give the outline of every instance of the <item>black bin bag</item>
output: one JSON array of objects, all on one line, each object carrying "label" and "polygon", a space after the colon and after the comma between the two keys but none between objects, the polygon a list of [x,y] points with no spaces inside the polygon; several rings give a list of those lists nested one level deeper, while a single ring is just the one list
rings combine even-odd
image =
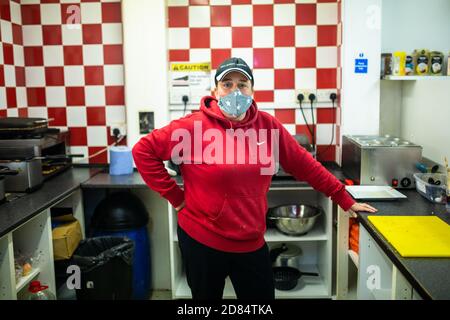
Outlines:
[{"label": "black bin bag", "polygon": [[79,266],[81,271],[81,287],[75,291],[78,300],[127,300],[132,298],[133,288],[132,289],[133,279],[132,265],[134,250],[134,244],[132,240],[124,237],[118,237],[105,236],[101,237],[94,237],[81,241],[72,258],[71,264]]}]

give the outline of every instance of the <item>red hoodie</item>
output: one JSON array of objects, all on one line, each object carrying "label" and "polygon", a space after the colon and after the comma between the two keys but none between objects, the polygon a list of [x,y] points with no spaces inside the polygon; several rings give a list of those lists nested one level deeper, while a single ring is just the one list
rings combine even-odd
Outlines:
[{"label": "red hoodie", "polygon": [[[303,148],[298,143],[276,118],[267,113],[258,110],[254,101],[243,120],[239,122],[230,121],[223,116],[217,104],[217,100],[212,97],[203,97],[200,111],[174,121],[160,129],[156,129],[141,139],[133,148],[133,155],[136,166],[147,185],[167,199],[176,208],[185,200],[185,206],[178,214],[178,223],[192,238],[205,245],[221,251],[234,252],[249,252],[259,249],[264,243],[264,235],[266,228],[266,215],[268,207],[266,195],[273,175],[261,174],[261,168],[270,166],[259,161],[255,164],[249,160],[256,150],[249,145],[249,139],[245,140],[245,164],[239,163],[236,158],[243,155],[243,149],[237,150],[237,145],[233,147],[234,155],[224,148],[223,154],[211,151],[208,147],[212,140],[195,134],[200,124],[203,133],[210,128],[223,135],[223,145],[226,146],[226,129],[258,130],[263,129],[279,129],[279,162],[285,171],[291,174],[298,180],[307,182],[315,189],[325,194],[347,211],[355,202],[346,191],[344,185],[330,173]],[[191,163],[181,163],[180,168],[184,183],[184,192],[171,178],[164,166],[163,161],[171,159],[172,150],[182,139],[173,137],[174,132],[192,135],[191,152],[186,149],[178,153]],[[257,147],[266,147],[270,156],[274,146],[268,133],[266,138],[259,134]],[[209,154],[223,160],[213,163],[204,155]],[[232,165],[226,160],[227,154],[235,160]],[[194,147],[194,139],[201,143]]]}]

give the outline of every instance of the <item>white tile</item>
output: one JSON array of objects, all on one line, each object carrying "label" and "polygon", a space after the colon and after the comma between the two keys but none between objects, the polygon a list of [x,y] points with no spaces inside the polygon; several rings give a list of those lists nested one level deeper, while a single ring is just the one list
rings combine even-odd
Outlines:
[{"label": "white tile", "polygon": [[64,69],[64,73],[65,85],[68,86],[84,86],[85,84],[85,78],[84,67],[82,66],[65,66]]},{"label": "white tile", "polygon": [[102,23],[102,16],[101,3],[81,3],[81,20],[82,24],[87,24]]},{"label": "white tile", "polygon": [[293,103],[295,102],[295,90],[287,89],[278,89],[274,91],[274,100],[275,104],[283,104],[287,107],[288,107]]},{"label": "white tile", "polygon": [[[318,124],[316,127],[316,140],[317,144],[322,145],[336,144],[336,137],[335,130],[336,126],[331,124]],[[333,140],[331,140],[332,138],[333,136]]]},{"label": "white tile", "polygon": [[126,116],[125,107],[123,106],[112,106],[114,107],[107,106],[106,109],[106,124],[109,125],[117,123],[125,123],[126,121]]},{"label": "white tile", "polygon": [[63,46],[44,46],[43,48],[44,64],[46,66],[63,66],[64,64],[64,57]]},{"label": "white tile", "polygon": [[210,38],[211,48],[231,48],[232,46],[232,31],[231,27],[212,27],[210,30]]},{"label": "white tile", "polygon": [[231,5],[231,0],[210,0],[210,5]]},{"label": "white tile", "polygon": [[88,126],[87,129],[87,141],[89,146],[107,146],[107,130],[105,126]]},{"label": "white tile", "polygon": [[253,49],[251,48],[232,48],[232,57],[237,57],[241,58],[248,64],[250,68],[253,68]]},{"label": "white tile", "polygon": [[189,5],[189,0],[168,0],[168,6],[185,6]]},{"label": "white tile", "polygon": [[337,66],[337,47],[317,47],[316,50],[316,64],[317,68],[336,68]]},{"label": "white tile", "polygon": [[296,133],[296,125],[294,124],[283,124],[283,125],[288,132],[292,135],[295,135]]},{"label": "white tile", "polygon": [[26,88],[24,87],[17,87],[16,89],[17,105],[20,107],[26,107],[28,106],[27,99],[27,95]]},{"label": "white tile", "polygon": [[252,6],[250,5],[233,5],[231,8],[231,22],[232,26],[252,26],[253,24],[253,15]]},{"label": "white tile", "polygon": [[46,87],[46,96],[47,106],[50,107],[63,107],[67,106],[66,97],[66,88],[61,86],[58,87],[54,86],[56,87],[51,86],[53,87]]},{"label": "white tile", "polygon": [[5,86],[8,87],[15,87],[16,85],[15,67],[11,65],[4,65],[4,70]]},{"label": "white tile", "polygon": [[3,48],[1,48],[0,53],[0,64],[3,64],[4,63],[3,56]]},{"label": "white tile", "polygon": [[255,90],[273,90],[274,88],[274,69],[256,69],[252,71],[255,79]]},{"label": "white tile", "polygon": [[0,20],[0,21],[1,41],[4,43],[13,43],[12,25],[10,22],[2,20]]},{"label": "white tile", "polygon": [[291,69],[295,68],[296,61],[295,58],[295,48],[291,47],[277,47],[275,48],[274,49],[274,67],[277,68],[286,68]]},{"label": "white tile", "polygon": [[317,4],[317,24],[320,25],[334,25],[338,23],[338,4],[336,3],[321,3]]},{"label": "white tile", "polygon": [[274,27],[266,26],[262,27],[254,27],[252,28],[253,34],[253,47],[256,48],[273,48],[274,46]]},{"label": "white tile", "polygon": [[296,24],[296,9],[295,4],[275,4],[274,7],[274,25],[279,26],[292,26]]},{"label": "white tile", "polygon": [[295,29],[295,41],[296,47],[313,47],[317,46],[317,26],[296,26]]},{"label": "white tile", "polygon": [[70,29],[74,28],[75,29],[81,29],[82,18],[82,14],[80,5],[76,4],[71,4],[67,6],[66,11],[64,14],[65,21],[64,22],[67,26]]},{"label": "white tile", "polygon": [[104,65],[103,46],[101,45],[83,45],[83,61],[85,66],[94,65]]},{"label": "white tile", "polygon": [[189,27],[210,27],[211,23],[210,22],[210,7],[208,6],[189,6]]},{"label": "white tile", "polygon": [[264,113],[265,112],[273,116],[275,116],[275,109],[264,109]]},{"label": "white tile", "polygon": [[295,72],[295,88],[300,89],[316,89],[317,85],[316,79],[317,77],[315,68],[304,68],[300,69],[296,69]]},{"label": "white tile", "polygon": [[169,49],[189,49],[190,45],[190,37],[189,28],[169,28],[168,32],[169,42]]},{"label": "white tile", "polygon": [[73,159],[73,162],[76,163],[84,163],[84,164],[88,163],[88,147],[86,146],[70,146],[69,149],[69,153],[72,154],[83,154],[84,156],[83,158],[79,158],[79,157]]},{"label": "white tile", "polygon": [[211,59],[211,50],[209,49],[191,49],[190,52],[190,62],[209,62]]},{"label": "white tile", "polygon": [[105,85],[124,85],[124,69],[122,65],[104,65],[104,81]]},{"label": "white tile", "polygon": [[48,119],[47,107],[31,107],[29,108],[28,109],[28,116],[31,117],[43,118]]},{"label": "white tile", "polygon": [[11,108],[7,109],[7,117],[17,117],[19,116],[18,111],[18,109],[16,108]]},{"label": "white tile", "polygon": [[41,4],[41,24],[44,25],[61,25],[62,23],[62,16],[61,5],[59,4]]},{"label": "white tile", "polygon": [[87,126],[87,116],[86,107],[67,107],[66,109],[67,115],[66,113],[67,121],[67,126],[70,127],[83,127]]},{"label": "white tile", "polygon": [[21,25],[22,24],[21,19],[21,8],[20,4],[12,1],[9,1],[10,5],[10,9],[11,21],[13,23]]},{"label": "white tile", "polygon": [[45,68],[43,67],[26,67],[25,70],[26,83],[27,87],[45,87],[46,84],[45,79]]},{"label": "white tile", "polygon": [[120,23],[104,23],[106,24],[102,24],[102,36],[103,44],[122,44],[123,40],[122,39],[122,24]]},{"label": "white tile", "polygon": [[105,87],[103,86],[86,86],[85,89],[85,98],[86,106],[104,106],[106,105],[105,96]]},{"label": "white tile", "polygon": [[[302,106],[304,115],[308,124],[312,124],[312,114],[314,114],[314,118],[316,122],[317,117],[316,116],[316,110],[318,109],[313,108],[313,113],[311,113],[311,111],[309,103],[302,102]],[[305,125],[306,123],[299,105],[298,107],[295,111],[295,121],[296,125]]]},{"label": "white tile", "polygon": [[295,0],[295,3],[317,3],[317,0]]},{"label": "white tile", "polygon": [[274,0],[252,0],[252,4],[273,4],[274,2]]},{"label": "white tile", "polygon": [[28,4],[39,4],[41,0],[22,0],[20,1],[21,5]]},{"label": "white tile", "polygon": [[23,43],[24,46],[42,46],[43,44],[43,35],[42,26],[38,25],[24,25],[23,27],[22,25]]},{"label": "white tile", "polygon": [[23,66],[25,65],[24,56],[23,46],[19,45],[13,45],[13,49],[14,63],[15,66]]},{"label": "white tile", "polygon": [[6,91],[6,87],[0,87],[0,110],[6,109],[7,107],[7,100]]},{"label": "white tile", "polygon": [[83,44],[82,33],[82,29],[70,28],[66,25],[62,26],[62,43],[65,45],[81,45]]}]

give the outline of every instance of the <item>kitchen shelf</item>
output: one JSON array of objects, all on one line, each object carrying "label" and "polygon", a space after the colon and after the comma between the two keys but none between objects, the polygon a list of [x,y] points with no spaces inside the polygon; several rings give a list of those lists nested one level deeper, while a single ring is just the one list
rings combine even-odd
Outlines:
[{"label": "kitchen shelf", "polygon": [[[321,276],[316,277],[304,276],[299,279],[297,286],[294,289],[286,291],[275,289],[275,299],[294,299],[303,298],[307,299],[324,298],[329,298],[328,289],[325,282]],[[184,274],[183,274],[179,282],[174,299],[191,299],[191,292]],[[224,299],[236,299],[233,287],[230,279],[228,277],[225,282],[225,286],[223,295]],[[308,265],[300,266],[300,269],[304,272],[316,272],[320,274],[316,266]]]},{"label": "kitchen shelf", "polygon": [[37,277],[40,273],[40,269],[38,268],[34,268],[28,275],[20,278],[18,283],[16,285],[16,292],[18,292],[22,290],[27,284]]},{"label": "kitchen shelf", "polygon": [[348,254],[350,258],[353,262],[357,269],[359,269],[359,257],[357,252],[356,254],[356,252],[352,250],[348,250]]},{"label": "kitchen shelf", "polygon": [[381,80],[398,81],[406,81],[425,80],[449,80],[450,78],[450,76],[384,76],[386,77],[382,77]]}]

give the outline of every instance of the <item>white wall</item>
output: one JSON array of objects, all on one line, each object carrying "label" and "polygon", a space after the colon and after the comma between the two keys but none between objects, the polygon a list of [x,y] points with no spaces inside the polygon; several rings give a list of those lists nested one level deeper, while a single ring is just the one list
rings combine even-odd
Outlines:
[{"label": "white wall", "polygon": [[382,37],[382,48],[383,52],[393,52],[398,50],[411,52],[415,49],[425,49],[442,51],[447,55],[450,51],[450,0],[383,0]]},{"label": "white wall", "polygon": [[[379,129],[380,83],[379,79],[380,69],[381,41],[381,0],[343,0],[343,35],[342,58],[342,88],[341,99],[342,103],[341,128],[341,135],[348,134],[379,134]],[[360,53],[364,53],[364,57],[368,59],[368,74],[355,74],[355,59],[358,58]]]}]

